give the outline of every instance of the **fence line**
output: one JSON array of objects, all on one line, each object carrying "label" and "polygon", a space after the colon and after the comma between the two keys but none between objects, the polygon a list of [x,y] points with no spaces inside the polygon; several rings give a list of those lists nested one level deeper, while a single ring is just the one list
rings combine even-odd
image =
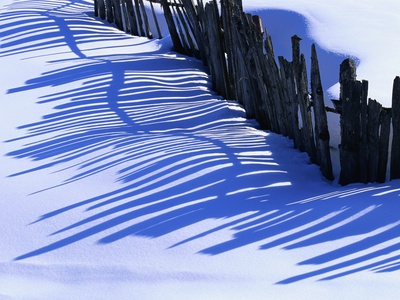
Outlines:
[{"label": "fence line", "polygon": [[[327,119],[327,112],[340,114],[341,137],[340,152],[340,184],[345,185],[357,182],[385,182],[388,168],[390,168],[390,180],[400,178],[400,77],[395,78],[393,86],[392,109],[384,108],[376,100],[368,99],[368,82],[356,80],[356,66],[352,59],[345,59],[339,69],[340,99],[333,101],[334,108],[325,106],[316,48],[312,46],[310,78],[311,88],[310,92],[306,60],[300,49],[300,37],[292,36],[292,57],[290,61],[282,57],[275,58],[271,37],[263,28],[260,17],[244,13],[241,0],[221,0],[220,9],[215,0],[203,4],[202,0],[165,0],[146,0],[150,2],[154,17],[153,2],[161,4],[175,51],[201,59],[209,69],[214,90],[227,99],[236,99],[245,107],[247,118],[255,118],[262,128],[290,137],[296,149],[307,152],[312,163],[319,165],[323,176],[329,180],[333,180],[332,164],[329,145],[330,137]],[[151,37],[143,0],[95,0],[95,12],[100,18],[115,22],[119,28],[135,35]]]}]

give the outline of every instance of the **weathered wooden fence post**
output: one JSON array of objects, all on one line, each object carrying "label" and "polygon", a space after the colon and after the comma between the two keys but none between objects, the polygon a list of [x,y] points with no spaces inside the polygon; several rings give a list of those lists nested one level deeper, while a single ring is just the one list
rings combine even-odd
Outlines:
[{"label": "weathered wooden fence post", "polygon": [[185,54],[185,50],[179,37],[179,35],[176,29],[175,24],[170,8],[170,6],[167,0],[160,0],[164,13],[164,14],[166,21],[170,34],[173,45],[175,51],[182,54]]},{"label": "weathered wooden fence post", "polygon": [[376,182],[377,180],[379,160],[379,135],[380,117],[382,105],[375,100],[369,99],[368,106],[368,131],[367,135],[368,141],[368,146],[369,160],[365,163],[368,167],[368,182]]},{"label": "weathered wooden fence post", "polygon": [[293,67],[296,81],[297,89],[297,100],[300,106],[302,129],[301,127],[302,146],[305,146],[302,150],[307,152],[311,160],[311,162],[315,163],[317,162],[316,155],[316,149],[314,140],[314,136],[312,123],[311,110],[311,104],[309,98],[308,83],[305,59],[303,54],[300,55],[300,38],[296,36],[292,36],[292,41]]},{"label": "weathered wooden fence post", "polygon": [[361,108],[360,113],[361,111],[360,120],[360,151],[359,149],[360,155],[360,182],[365,183],[369,182],[369,170],[368,172],[369,164],[369,157],[368,134],[368,81],[364,80],[363,79],[361,87],[361,97],[360,102]]},{"label": "weathered wooden fence post", "polygon": [[397,76],[394,80],[393,84],[392,99],[392,123],[393,133],[391,153],[390,176],[390,180],[396,179],[400,179],[400,77]]},{"label": "weathered wooden fence post", "polygon": [[340,121],[341,125],[340,163],[341,168],[339,181],[341,185],[346,185],[350,183],[359,182],[360,176],[360,161],[359,157],[360,133],[360,120],[361,106],[360,102],[361,94],[361,82],[356,81],[356,66],[354,60],[350,59],[346,59],[340,66],[340,99],[342,110]]},{"label": "weathered wooden fence post", "polygon": [[379,153],[379,157],[377,175],[377,183],[384,183],[386,180],[387,170],[389,151],[390,128],[391,120],[391,109],[386,108],[382,108],[380,116],[380,126]]},{"label": "weathered wooden fence post", "polygon": [[327,117],[325,108],[323,90],[320,76],[319,65],[315,46],[313,43],[312,47],[311,58],[311,94],[313,102],[314,117],[315,123],[315,132],[317,152],[317,162],[320,166],[323,176],[329,180],[334,180],[331,157],[330,152],[330,144],[329,146],[330,136],[328,126]]},{"label": "weathered wooden fence post", "polygon": [[205,16],[204,23],[207,42],[206,45],[207,45],[208,59],[210,71],[214,89],[221,95],[225,97],[229,95],[228,91],[229,87],[227,76],[228,76],[223,42],[221,35],[221,26],[219,16],[218,7],[216,2],[217,1],[213,0],[205,4]]},{"label": "weathered wooden fence post", "polygon": [[112,2],[112,0],[105,0],[106,14],[106,18],[109,23],[113,23],[114,21],[114,15],[113,10],[114,10]]},{"label": "weathered wooden fence post", "polygon": [[157,17],[155,11],[153,3],[153,1],[149,0],[152,12],[153,17],[157,31],[158,35],[159,40],[160,39],[162,38],[162,34],[160,29]]},{"label": "weathered wooden fence post", "polygon": [[278,57],[280,64],[280,75],[284,93],[285,101],[285,105],[288,109],[288,122],[291,127],[289,131],[289,135],[293,140],[295,149],[302,149],[302,141],[300,133],[298,112],[299,108],[297,97],[295,79],[293,67],[293,63],[288,61],[281,56]]}]

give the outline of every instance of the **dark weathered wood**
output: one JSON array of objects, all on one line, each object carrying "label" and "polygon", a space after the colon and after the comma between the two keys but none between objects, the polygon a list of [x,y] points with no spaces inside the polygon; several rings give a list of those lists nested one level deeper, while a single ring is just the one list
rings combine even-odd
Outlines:
[{"label": "dark weathered wood", "polygon": [[[251,99],[255,104],[256,110],[255,108],[256,119],[260,124],[262,129],[269,129],[275,132],[279,132],[279,125],[277,119],[277,115],[275,111],[275,107],[273,101],[265,83],[267,75],[266,72],[267,70],[265,58],[262,54],[263,50],[262,46],[262,34],[254,30],[261,30],[255,26],[251,15],[246,14],[242,12],[241,15],[241,23],[236,24],[240,29],[241,35],[241,39],[245,40],[246,42],[242,44],[242,50],[245,55],[245,65],[247,68],[247,73],[253,84],[253,90],[251,90]],[[243,29],[239,27],[243,25]]]},{"label": "dark weathered wood", "polygon": [[199,50],[195,54],[196,58],[200,58],[203,60],[203,64],[207,66],[208,64],[206,57],[207,55],[206,53],[205,42],[199,15],[196,9],[192,0],[181,0],[186,13],[187,17],[186,17],[196,42],[196,48]]},{"label": "dark weathered wood", "polygon": [[[228,61],[232,64],[232,73],[229,73],[234,83],[234,93],[239,101],[244,107],[246,111],[246,116],[249,118],[254,118],[261,121],[260,123],[263,128],[268,128],[269,126],[268,118],[261,114],[264,112],[259,109],[262,105],[260,92],[257,90],[256,81],[252,80],[252,76],[250,74],[249,55],[247,52],[249,48],[246,37],[243,37],[244,31],[242,23],[242,12],[239,6],[235,5],[230,1],[231,5],[229,7],[232,20],[227,30],[231,31],[232,35],[232,45],[235,45],[228,52],[231,57]],[[256,99],[253,98],[255,94],[258,95]]]},{"label": "dark weathered wood", "polygon": [[106,18],[109,23],[113,23],[114,21],[114,16],[112,0],[105,0],[106,16]]},{"label": "dark weathered wood", "polygon": [[288,117],[291,128],[289,132],[289,136],[293,139],[295,149],[300,149],[300,146],[302,143],[299,126],[299,119],[298,114],[299,108],[297,98],[295,80],[293,68],[293,64],[281,56],[278,57],[280,64],[280,72],[281,80],[284,92],[285,104],[288,108],[289,113]]},{"label": "dark weathered wood", "polygon": [[[186,42],[187,41],[189,56],[194,56],[198,57],[198,50],[194,42],[192,37],[193,35],[192,31],[186,19],[182,10],[183,7],[176,7],[177,16],[184,32],[184,37],[181,38],[184,38]],[[177,4],[177,0],[173,0],[176,2]]]},{"label": "dark weathered wood", "polygon": [[106,9],[104,0],[98,0],[96,1],[97,5],[97,16],[99,16],[103,21],[106,17]]},{"label": "dark weathered wood", "polygon": [[363,80],[361,88],[361,95],[360,104],[361,106],[360,123],[361,121],[360,128],[360,182],[364,183],[368,183],[368,164],[369,158],[368,135],[368,81]]},{"label": "dark weathered wood", "polygon": [[342,106],[342,110],[340,122],[341,126],[340,162],[341,167],[339,183],[345,185],[356,182],[359,182],[360,176],[360,163],[359,154],[360,132],[360,120],[361,106],[360,102],[361,94],[361,82],[355,80],[356,76],[355,62],[351,59],[347,59],[340,65],[340,82],[341,86],[340,91],[340,99]]},{"label": "dark weathered wood", "polygon": [[221,37],[221,28],[217,2],[214,0],[209,2],[205,5],[206,27],[206,35],[208,42],[207,44],[208,48],[209,65],[214,89],[221,95],[225,97],[228,95],[228,87],[227,70],[225,56],[224,52],[223,41]]},{"label": "dark weathered wood", "polygon": [[[271,37],[266,30],[264,35],[266,36],[264,44],[266,54],[264,55],[266,63],[263,67],[264,71],[264,81],[266,85],[270,99],[270,102],[273,107],[277,122],[278,129],[277,129],[276,133],[280,133],[286,136],[288,136],[291,129],[291,125],[288,120],[289,112],[290,107],[286,107],[283,90],[282,83],[280,79],[279,69],[274,55],[274,51]],[[258,21],[260,30],[262,30],[261,18]]]},{"label": "dark weathered wood", "polygon": [[121,4],[121,15],[123,26],[125,32],[129,32],[131,31],[130,26],[129,19],[129,15],[127,5],[127,1],[129,0],[120,0]]},{"label": "dark weathered wood", "polygon": [[317,162],[320,166],[323,176],[329,180],[334,180],[332,165],[329,141],[330,143],[330,137],[326,112],[324,102],[324,95],[320,75],[318,59],[315,46],[313,43],[311,54],[311,92],[313,103],[315,126],[315,131],[317,154]]},{"label": "dark weathered wood", "polygon": [[148,18],[145,5],[144,4],[143,0],[139,0],[139,2],[142,14],[141,13],[144,25],[144,31],[143,29],[144,35],[142,36],[145,36],[151,39],[153,38],[153,36],[150,29]]},{"label": "dark weathered wood", "polygon": [[393,84],[392,97],[392,122],[393,134],[391,152],[390,175],[390,180],[396,179],[400,179],[400,77],[397,76],[394,80]]},{"label": "dark weathered wood", "polygon": [[176,52],[184,54],[185,52],[177,31],[175,25],[173,17],[167,0],[160,0],[164,13],[164,14],[166,21],[170,34],[174,49]]},{"label": "dark weathered wood", "polygon": [[99,16],[99,0],[94,0],[94,16],[97,17]]},{"label": "dark weathered wood", "polygon": [[380,122],[381,126],[380,130],[379,147],[379,157],[377,175],[377,182],[382,183],[386,182],[389,151],[390,126],[391,122],[391,110],[386,108],[381,108]]},{"label": "dark weathered wood", "polygon": [[134,6],[132,0],[126,0],[126,4],[128,16],[129,28],[131,34],[137,36],[139,35],[137,23],[136,18],[136,14]]},{"label": "dark weathered wood", "polygon": [[184,54],[189,56],[193,56],[191,51],[190,48],[189,44],[187,40],[187,37],[182,26],[182,24],[179,18],[178,11],[178,7],[175,5],[172,6],[172,11],[174,18],[175,23],[178,30],[179,35],[182,45],[184,49]]},{"label": "dark weathered wood", "polygon": [[[158,34],[158,38],[160,39],[162,38],[162,34],[160,29],[158,19],[155,12],[154,6],[152,1],[149,1],[150,3],[151,8],[152,12],[153,19],[155,23],[156,29]],[[129,2],[131,2],[130,0]]]},{"label": "dark weathered wood", "polygon": [[[291,37],[292,49],[292,66],[295,83],[296,89],[296,99],[294,103],[293,112],[296,108],[296,110],[300,110],[298,92],[299,83],[300,65],[300,44],[301,38],[300,38],[296,35],[295,35]],[[300,137],[298,145],[298,149],[301,151],[306,151],[305,148],[302,130],[302,126],[300,126],[300,122],[301,120],[299,116],[299,133]]]},{"label": "dark weathered wood", "polygon": [[221,20],[225,47],[225,51],[227,55],[227,67],[229,76],[229,87],[230,99],[238,99],[238,96],[236,94],[236,90],[235,71],[234,46],[235,46],[233,38],[233,28],[232,30],[233,18],[232,14],[233,8],[233,0],[221,0]]},{"label": "dark weathered wood", "polygon": [[124,30],[123,25],[121,9],[121,0],[112,0],[113,9],[114,17],[114,22],[118,29],[123,30]]},{"label": "dark weathered wood", "polygon": [[139,36],[145,36],[145,32],[143,28],[143,23],[141,9],[140,5],[140,1],[138,0],[133,0],[134,2],[136,17],[138,29]]},{"label": "dark weathered wood", "polygon": [[377,182],[378,171],[379,155],[379,139],[380,121],[380,117],[382,106],[375,100],[369,99],[368,108],[368,147],[369,151],[368,170],[368,182]]}]

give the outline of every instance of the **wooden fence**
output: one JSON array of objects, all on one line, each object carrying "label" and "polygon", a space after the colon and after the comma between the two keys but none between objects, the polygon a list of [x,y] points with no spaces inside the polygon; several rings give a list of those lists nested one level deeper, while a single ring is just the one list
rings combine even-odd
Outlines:
[{"label": "wooden fence", "polygon": [[[324,177],[333,181],[332,163],[329,144],[330,138],[327,119],[327,112],[340,114],[341,137],[340,152],[340,184],[344,185],[357,182],[385,182],[389,166],[390,180],[400,178],[400,77],[394,80],[392,109],[384,108],[376,101],[368,98],[368,81],[357,81],[355,64],[352,59],[347,59],[341,64],[339,78],[340,86],[340,99],[334,102],[334,108],[325,107],[317,54],[314,44],[311,53],[310,86],[305,58],[300,49],[300,37],[292,36],[292,56],[290,61],[282,57],[275,58],[271,37],[263,28],[260,17],[248,14],[243,11],[241,0],[221,0],[219,8],[215,0],[203,4],[202,0],[158,0],[149,0],[154,13],[153,2],[161,4],[175,51],[201,59],[208,68],[210,73],[214,90],[227,99],[236,99],[244,106],[248,118],[255,118],[262,128],[290,137],[293,141],[296,149],[307,152],[312,163],[319,165]],[[97,15],[110,21],[114,20],[118,27],[135,35],[152,36],[146,24],[143,0],[95,0],[95,11]],[[136,30],[135,23],[139,29],[141,22],[146,29]]]},{"label": "wooden fence", "polygon": [[[94,0],[94,15],[111,23],[115,23],[119,29],[132,34],[132,35],[153,38],[153,33],[151,32],[149,19],[143,0]],[[159,39],[162,37],[155,11],[153,6],[153,2],[150,1],[152,13],[151,17],[156,27]]]}]

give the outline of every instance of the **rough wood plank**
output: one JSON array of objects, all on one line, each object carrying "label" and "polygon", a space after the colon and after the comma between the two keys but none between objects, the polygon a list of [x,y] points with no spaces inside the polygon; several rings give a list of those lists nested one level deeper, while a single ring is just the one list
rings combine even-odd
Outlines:
[{"label": "rough wood plank", "polygon": [[[151,8],[152,12],[153,19],[155,23],[156,29],[158,34],[158,38],[160,39],[162,38],[162,34],[160,29],[158,20],[157,16],[155,12],[154,6],[152,1],[149,1],[150,3]],[[130,0],[129,2],[131,2]]]},{"label": "rough wood plank", "polygon": [[112,0],[105,0],[106,12],[106,18],[109,23],[113,23],[114,22],[114,18],[113,7]]},{"label": "rough wood plank", "polygon": [[[177,16],[181,24],[184,31],[184,37],[188,44],[189,52],[190,52],[190,56],[193,56],[198,57],[198,50],[192,38],[193,34],[188,23],[187,24],[187,20],[182,11],[182,7],[176,7]],[[176,2],[177,4],[177,0],[173,0]]]},{"label": "rough wood plank", "polygon": [[289,136],[293,139],[294,144],[294,148],[299,149],[301,144],[302,144],[299,127],[299,120],[298,113],[299,109],[298,104],[296,92],[295,77],[294,78],[293,64],[281,56],[278,57],[280,64],[280,73],[282,84],[284,88],[285,98],[285,104],[288,108],[289,113],[288,117],[291,125],[291,128]]},{"label": "rough wood plank", "polygon": [[342,111],[340,120],[341,128],[340,161],[341,168],[339,182],[341,185],[345,185],[356,182],[359,182],[360,176],[359,141],[360,143],[360,120],[361,106],[360,102],[361,94],[361,82],[355,80],[356,76],[356,70],[354,61],[351,59],[347,59],[340,65],[340,99],[342,106]]},{"label": "rough wood plank", "polygon": [[364,183],[368,183],[368,164],[369,158],[368,135],[368,81],[363,80],[361,90],[361,111],[360,120],[361,124],[360,131],[360,182]]},{"label": "rough wood plank", "polygon": [[305,149],[309,156],[312,163],[317,163],[316,154],[316,150],[314,134],[312,119],[310,97],[309,98],[308,82],[306,64],[304,55],[302,53],[301,57],[300,68],[301,72],[300,75],[300,79],[298,87],[298,97],[299,101],[300,109],[302,116],[303,129],[302,131]]},{"label": "rough wood plank", "polygon": [[[266,30],[265,33],[265,39],[264,46],[266,54],[264,55],[266,63],[264,67],[265,69],[264,81],[267,87],[268,93],[270,98],[271,98],[270,102],[276,116],[278,128],[276,132],[288,136],[290,131],[291,125],[288,118],[289,114],[289,107],[286,107],[285,102],[283,89],[282,84],[280,78],[279,70],[274,54],[273,46],[271,37]],[[261,19],[259,19],[260,24],[258,26],[261,32],[262,28]],[[262,52],[259,53],[262,55]]]},{"label": "rough wood plank", "polygon": [[121,9],[121,0],[113,0],[112,2],[113,6],[114,20],[114,22],[118,29],[122,30],[122,31],[124,30],[123,25]]},{"label": "rough wood plank", "polygon": [[206,57],[207,55],[206,49],[204,43],[205,43],[204,36],[202,30],[200,18],[197,10],[196,9],[192,0],[181,0],[185,11],[187,15],[187,19],[194,37],[198,51],[195,54],[196,57],[202,59],[204,65],[207,66],[208,64]]},{"label": "rough wood plank", "polygon": [[143,0],[139,0],[139,2],[142,14],[141,14],[143,18],[144,26],[144,36],[145,36],[151,39],[153,38],[153,36],[150,29],[148,18],[145,5],[144,4]]},{"label": "rough wood plank", "polygon": [[391,120],[391,110],[386,108],[382,108],[380,118],[380,126],[381,124],[379,143],[379,157],[377,173],[377,183],[382,183],[386,182],[389,151],[390,128]]},{"label": "rough wood plank", "polygon": [[379,139],[380,121],[380,117],[382,106],[375,100],[370,99],[368,105],[368,147],[369,151],[368,172],[368,182],[377,182],[378,171],[379,155]]},{"label": "rough wood plank", "polygon": [[138,28],[137,24],[135,8],[134,9],[133,1],[131,0],[127,0],[126,3],[128,15],[128,19],[130,31],[132,35],[139,36]]},{"label": "rough wood plank", "polygon": [[164,14],[168,28],[170,33],[171,39],[173,43],[174,50],[179,53],[185,54],[185,49],[184,49],[178,34],[170,8],[167,0],[160,0],[164,13]]},{"label": "rough wood plank", "polygon": [[103,21],[106,17],[106,8],[104,0],[97,0],[96,2],[97,4],[98,15]]},{"label": "rough wood plank", "polygon": [[324,97],[320,74],[319,67],[318,59],[316,49],[314,44],[312,45],[311,62],[311,92],[313,101],[313,105],[315,125],[315,131],[317,154],[317,161],[320,166],[323,176],[329,180],[334,180],[332,165],[329,142],[330,140],[330,136],[329,132],[326,112],[324,102]]},{"label": "rough wood plank", "polygon": [[136,17],[138,29],[138,35],[141,36],[145,36],[145,32],[143,28],[143,24],[141,10],[140,4],[139,0],[133,0],[134,2]]},{"label": "rough wood plank", "polygon": [[400,77],[397,76],[394,80],[393,84],[392,99],[392,123],[393,133],[391,153],[390,176],[390,180],[396,179],[400,178]]}]

